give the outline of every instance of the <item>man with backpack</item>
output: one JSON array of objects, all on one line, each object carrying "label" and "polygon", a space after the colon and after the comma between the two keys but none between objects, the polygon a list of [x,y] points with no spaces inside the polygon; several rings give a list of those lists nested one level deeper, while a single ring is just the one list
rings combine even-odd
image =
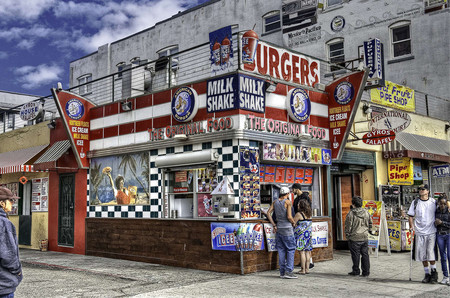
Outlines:
[{"label": "man with backpack", "polygon": [[438,280],[438,275],[435,262],[436,259],[434,250],[436,238],[435,216],[436,206],[436,202],[433,198],[429,197],[429,188],[427,184],[419,186],[419,198],[413,201],[408,212],[409,218],[409,222],[411,233],[415,233],[415,261],[421,261],[424,267],[425,275],[424,279],[421,281],[424,283],[436,283]]}]

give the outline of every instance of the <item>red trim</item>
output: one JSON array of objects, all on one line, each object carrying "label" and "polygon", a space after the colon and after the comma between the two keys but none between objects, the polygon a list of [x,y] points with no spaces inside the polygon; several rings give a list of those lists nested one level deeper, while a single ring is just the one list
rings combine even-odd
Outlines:
[{"label": "red trim", "polygon": [[271,118],[275,120],[286,121],[288,121],[288,114],[286,110],[278,109],[279,108],[266,107],[265,116],[265,118]]},{"label": "red trim", "polygon": [[207,82],[202,82],[198,83],[192,84],[192,88],[200,95],[201,94],[206,94],[207,90]]},{"label": "red trim", "polygon": [[118,114],[119,110],[119,104],[117,103],[113,103],[113,104],[105,106],[104,109],[104,114],[105,118],[107,116]]},{"label": "red trim", "polygon": [[91,108],[90,111],[89,110],[91,120],[99,118],[102,118],[103,116],[104,110],[104,106],[100,107]]},{"label": "red trim", "polygon": [[128,123],[120,125],[119,126],[119,135],[123,135],[127,134],[134,133],[135,129],[135,124],[133,121],[132,123]]},{"label": "red trim", "polygon": [[151,93],[150,95],[146,95],[138,98],[136,100],[136,109],[144,108],[147,107],[152,106],[152,103],[153,99]]},{"label": "red trim", "polygon": [[148,129],[152,129],[152,119],[146,119],[148,120],[144,120],[136,122],[136,126],[135,131],[138,132],[147,131]]},{"label": "red trim", "polygon": [[162,128],[171,125],[172,121],[171,123],[172,116],[171,115],[169,116],[165,116],[153,119],[153,128]]},{"label": "red trim", "polygon": [[164,103],[171,102],[171,90],[167,90],[159,93],[156,93],[154,94],[153,105],[156,105]]},{"label": "red trim", "polygon": [[115,137],[113,136],[118,136],[118,126],[114,126],[110,127],[104,128],[104,138]]},{"label": "red trim", "polygon": [[95,140],[104,138],[103,137],[103,129],[96,129],[94,130],[90,130],[90,137],[89,135],[90,140]]}]

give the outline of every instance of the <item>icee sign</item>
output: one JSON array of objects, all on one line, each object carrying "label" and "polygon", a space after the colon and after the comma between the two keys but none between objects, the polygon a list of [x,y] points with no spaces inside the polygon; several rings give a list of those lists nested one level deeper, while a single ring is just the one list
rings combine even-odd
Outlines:
[{"label": "icee sign", "polygon": [[233,75],[218,78],[207,82],[207,96],[206,100],[207,110],[208,113],[228,110],[240,108],[241,109],[260,113],[264,113],[265,109],[265,85],[263,80],[243,75]]}]

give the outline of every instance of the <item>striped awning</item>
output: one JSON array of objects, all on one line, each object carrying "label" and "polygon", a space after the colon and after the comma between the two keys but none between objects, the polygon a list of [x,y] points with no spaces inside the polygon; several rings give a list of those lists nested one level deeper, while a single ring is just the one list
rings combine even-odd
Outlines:
[{"label": "striped awning", "polygon": [[47,147],[48,147],[48,143],[47,145],[36,146],[9,152],[0,153],[0,174],[14,173],[19,172],[34,172],[33,165],[28,165],[26,164]]},{"label": "striped awning", "polygon": [[60,141],[56,142],[45,152],[34,162],[35,165],[41,163],[52,162],[58,160],[68,149],[71,145],[69,140],[62,140],[64,141]]},{"label": "striped awning", "polygon": [[449,141],[445,140],[438,139],[430,137],[417,135],[412,134],[403,132],[399,132],[396,136],[395,140],[404,148],[408,150],[420,152],[425,152],[445,156],[450,156],[450,145]]}]

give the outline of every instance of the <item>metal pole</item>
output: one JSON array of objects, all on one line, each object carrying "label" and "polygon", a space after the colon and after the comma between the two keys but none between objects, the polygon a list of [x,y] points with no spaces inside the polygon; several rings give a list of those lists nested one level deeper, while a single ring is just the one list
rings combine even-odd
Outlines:
[{"label": "metal pole", "polygon": [[243,252],[244,251],[240,250],[240,261],[241,275],[244,275],[244,263],[243,256]]}]

